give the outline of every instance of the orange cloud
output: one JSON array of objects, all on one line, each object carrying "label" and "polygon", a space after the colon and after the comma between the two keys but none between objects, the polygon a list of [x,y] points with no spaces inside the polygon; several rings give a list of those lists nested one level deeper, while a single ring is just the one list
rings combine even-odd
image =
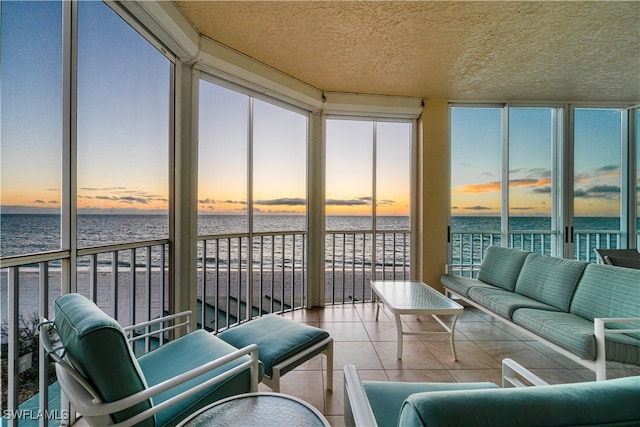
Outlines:
[{"label": "orange cloud", "polygon": [[543,179],[517,179],[509,181],[509,187],[523,187],[534,186],[538,187],[542,186],[546,186],[551,184],[551,178],[545,178]]},{"label": "orange cloud", "polygon": [[495,181],[481,184],[473,184],[467,185],[460,187],[454,194],[464,193],[462,194],[475,194],[496,191],[500,191],[501,187],[500,181]]},{"label": "orange cloud", "polygon": [[[454,194],[477,194],[498,191],[502,190],[500,181],[486,182],[488,183],[466,185],[458,188],[458,190],[454,191]],[[542,179],[514,179],[509,182],[509,187],[543,187],[551,184],[551,178],[544,178]]]}]

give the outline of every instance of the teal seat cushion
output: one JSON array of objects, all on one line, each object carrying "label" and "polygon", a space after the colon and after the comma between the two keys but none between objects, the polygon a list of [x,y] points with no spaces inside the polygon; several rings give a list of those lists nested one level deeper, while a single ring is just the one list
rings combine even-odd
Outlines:
[{"label": "teal seat cushion", "polygon": [[485,288],[496,289],[496,287],[489,284],[483,282],[477,279],[466,277],[447,274],[441,277],[441,282],[444,287],[459,295],[463,297],[469,297],[469,293],[470,289],[477,287],[481,287]]},{"label": "teal seat cushion", "polygon": [[[238,348],[254,343],[258,345],[260,361],[264,364],[265,374],[271,378],[274,366],[329,337],[328,332],[315,327],[291,321],[275,314],[264,316],[229,329],[219,334],[219,338]],[[315,355],[312,354],[281,370],[282,375]]]},{"label": "teal seat cushion", "polygon": [[[150,387],[233,352],[236,348],[203,330],[197,330],[168,343],[140,357],[139,364]],[[200,392],[172,405],[156,414],[156,421],[159,426],[174,426],[189,415],[201,408],[218,400],[234,395],[250,392],[251,380],[250,371],[247,369],[206,390]],[[154,404],[158,405],[181,392],[185,391],[250,359],[250,356],[245,356],[240,359],[236,360],[158,395],[153,398]]]},{"label": "teal seat cushion", "polygon": [[538,254],[530,254],[526,259],[516,283],[515,292],[545,304],[550,305],[562,311],[568,312],[571,300],[578,282],[588,263],[579,261],[547,256]]},{"label": "teal seat cushion", "polygon": [[[593,322],[571,313],[555,312],[531,309],[517,309],[513,315],[514,323],[534,332],[538,335],[587,360],[595,360],[597,353]],[[640,364],[640,340],[623,334],[606,335],[606,360],[634,364]]]},{"label": "teal seat cushion", "polygon": [[448,391],[412,394],[404,403],[397,426],[446,426],[450,427],[503,426],[557,427],[562,426],[640,426],[640,377],[625,378],[596,382],[578,383],[520,388],[514,389],[489,389],[481,391]]},{"label": "teal seat cushion", "polygon": [[415,393],[443,391],[446,390],[476,390],[494,388],[499,388],[495,384],[487,382],[469,383],[425,383],[373,381],[364,381],[363,386],[379,427],[400,425],[398,421],[403,402],[411,395]]},{"label": "teal seat cushion", "polygon": [[[146,380],[129,346],[123,330],[117,322],[106,314],[91,301],[80,294],[71,294],[63,295],[55,301],[54,308],[56,329],[69,357],[76,368],[94,387],[104,402],[112,402],[146,389],[147,385]],[[131,408],[114,414],[115,421],[123,421],[151,407],[151,401],[145,401]],[[153,426],[155,420],[151,417],[141,422],[140,426]]]},{"label": "teal seat cushion", "polygon": [[[594,318],[611,318],[640,317],[640,270],[597,264],[588,264],[575,292],[570,308],[570,312],[589,320],[593,321]],[[608,324],[607,328],[620,329],[636,329],[640,327],[638,323],[622,323]],[[640,339],[640,333],[630,333],[629,336]]]},{"label": "teal seat cushion", "polygon": [[471,288],[469,294],[470,298],[475,302],[489,309],[493,312],[504,318],[511,319],[513,312],[520,308],[533,308],[541,310],[559,311],[554,307],[543,303],[519,294],[501,289],[490,289],[481,287]]},{"label": "teal seat cushion", "polygon": [[519,274],[525,260],[529,253],[524,251],[496,246],[490,246],[487,249],[478,274],[478,279],[483,282],[502,288],[509,291],[513,291]]}]

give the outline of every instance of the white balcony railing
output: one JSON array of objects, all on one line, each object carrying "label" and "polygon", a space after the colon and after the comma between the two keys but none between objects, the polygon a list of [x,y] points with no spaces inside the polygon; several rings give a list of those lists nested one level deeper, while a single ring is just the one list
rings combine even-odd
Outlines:
[{"label": "white balcony railing", "polygon": [[[493,245],[502,245],[502,236],[499,231],[487,230],[468,230],[462,231],[452,230],[451,235],[451,262],[448,267],[450,273],[474,278],[480,267],[487,248]],[[616,230],[580,230],[574,232],[574,259],[590,262],[598,262],[594,248],[607,249],[616,249],[621,248],[621,232]],[[555,239],[559,238],[554,232],[550,231],[532,230],[534,231],[512,231],[508,233],[508,245],[506,246],[545,255],[558,256],[554,248],[558,247]],[[635,239],[640,246],[640,232]]]},{"label": "white balcony railing", "polygon": [[[9,309],[2,312],[3,378],[2,410],[8,425],[58,424],[64,414],[60,413],[54,374],[40,349],[36,326],[41,317],[53,317],[53,302],[63,291],[63,283],[69,282],[63,274],[76,274],[77,292],[89,298],[124,326],[157,318],[169,312],[169,241],[165,239],[79,249],[76,253],[76,269],[62,267],[72,261],[71,251],[57,251],[25,256],[5,257],[0,260],[1,305]],[[305,306],[307,282],[307,237],[304,231],[199,236],[197,240],[197,326],[216,332],[253,317],[299,309]],[[374,233],[370,231],[333,231],[325,233],[325,299],[328,305],[370,300],[370,279],[408,280],[410,275],[410,232],[403,230],[386,230]]]}]

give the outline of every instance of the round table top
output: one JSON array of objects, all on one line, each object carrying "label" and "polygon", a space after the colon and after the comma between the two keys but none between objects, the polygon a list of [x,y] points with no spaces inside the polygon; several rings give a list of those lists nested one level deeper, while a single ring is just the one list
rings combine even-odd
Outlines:
[{"label": "round table top", "polygon": [[319,411],[308,403],[295,397],[279,393],[262,392],[242,394],[221,400],[203,408],[186,419],[179,425],[183,427],[205,427],[222,426],[226,427],[239,426],[276,426],[280,427],[291,426],[328,427],[329,423]]}]

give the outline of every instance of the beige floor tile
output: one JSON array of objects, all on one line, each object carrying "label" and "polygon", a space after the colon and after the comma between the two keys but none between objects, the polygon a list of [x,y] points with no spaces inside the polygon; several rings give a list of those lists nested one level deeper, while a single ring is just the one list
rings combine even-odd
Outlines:
[{"label": "beige floor tile", "polygon": [[342,370],[345,364],[349,363],[354,365],[359,369],[378,369],[382,370],[383,368],[377,353],[372,343],[370,342],[334,342],[334,371]]},{"label": "beige floor tile", "polygon": [[[390,341],[397,342],[397,331],[395,322],[374,322],[365,321],[363,324],[371,341]],[[410,336],[404,336],[404,341],[419,341],[418,337],[409,335]],[[407,323],[403,323],[403,330],[411,331],[412,329]]]},{"label": "beige floor tile", "polygon": [[516,341],[518,338],[497,326],[492,322],[459,322],[456,326],[456,330],[466,336],[469,340],[494,341],[506,341],[511,340]]},{"label": "beige floor tile", "polygon": [[[376,322],[376,304],[372,303],[368,303],[366,304],[356,306],[357,313],[359,314],[360,318],[363,322]],[[381,312],[378,317],[378,321],[383,322],[388,322],[391,320]]]},{"label": "beige floor tile", "polygon": [[457,382],[491,382],[501,387],[502,375],[501,369],[461,369],[459,370],[450,370],[448,371],[455,380]]},{"label": "beige floor tile", "polygon": [[500,369],[501,363],[489,355],[473,342],[456,342],[456,349],[458,360],[454,361],[449,342],[432,342],[426,343],[427,347],[436,357],[441,364],[447,369]]},{"label": "beige floor tile", "polygon": [[563,366],[546,355],[534,349],[525,342],[515,341],[477,341],[476,344],[492,357],[500,361],[505,358],[510,358],[517,361],[522,365],[530,369],[535,368],[551,368],[553,369],[562,368]]},{"label": "beige floor tile", "polygon": [[395,342],[373,342],[374,347],[378,355],[385,370],[389,370],[412,369],[410,370],[421,369],[425,370],[432,369],[444,369],[443,365],[437,359],[426,347],[424,343],[420,342],[405,342],[403,348],[402,359],[397,359],[397,346]]},{"label": "beige floor tile", "polygon": [[361,322],[321,322],[320,327],[328,332],[333,338],[334,342],[343,341],[353,342],[356,341],[370,341],[369,336],[365,328]]},{"label": "beige floor tile", "polygon": [[356,309],[354,305],[348,304],[343,306],[341,305],[332,306],[328,306],[323,309],[318,310],[319,321],[322,323],[329,322],[360,322],[360,318]]}]

